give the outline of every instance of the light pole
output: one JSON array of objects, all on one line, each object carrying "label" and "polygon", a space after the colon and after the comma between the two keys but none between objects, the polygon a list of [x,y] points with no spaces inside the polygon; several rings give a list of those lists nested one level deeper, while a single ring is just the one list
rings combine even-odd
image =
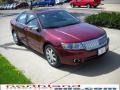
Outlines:
[{"label": "light pole", "polygon": [[32,3],[34,1],[30,0],[30,10],[34,9],[33,8]]}]

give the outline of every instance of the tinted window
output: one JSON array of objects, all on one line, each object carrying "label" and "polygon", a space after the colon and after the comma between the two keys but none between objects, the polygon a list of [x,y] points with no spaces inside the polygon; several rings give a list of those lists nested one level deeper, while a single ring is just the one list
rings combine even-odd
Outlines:
[{"label": "tinted window", "polygon": [[55,11],[43,13],[41,14],[42,13],[38,14],[38,16],[39,18],[44,29],[45,28],[53,28],[62,27],[66,26],[80,23],[80,21],[74,17],[69,13],[63,10],[58,10],[60,11]]},{"label": "tinted window", "polygon": [[19,16],[17,20],[19,23],[25,24],[26,22],[26,20],[27,14],[23,14]]},{"label": "tinted window", "polygon": [[27,25],[34,28],[39,27],[37,19],[33,19],[27,23]]},{"label": "tinted window", "polygon": [[28,22],[33,19],[35,19],[35,16],[33,14],[29,14],[28,17],[27,22]]}]

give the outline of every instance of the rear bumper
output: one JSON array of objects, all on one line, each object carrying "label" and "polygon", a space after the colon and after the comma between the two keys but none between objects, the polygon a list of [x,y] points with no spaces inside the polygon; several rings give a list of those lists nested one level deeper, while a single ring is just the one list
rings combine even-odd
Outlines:
[{"label": "rear bumper", "polygon": [[[62,64],[74,65],[79,64],[79,62],[83,62],[89,59],[93,58],[98,57],[108,52],[109,48],[109,40],[107,44],[103,46],[94,50],[86,51],[88,50],[81,50],[77,51],[73,50],[75,51],[71,50],[57,49],[58,53],[60,59]],[[107,48],[106,49],[106,52],[100,55],[98,55],[98,49],[102,48],[103,47]],[[77,62],[74,60],[76,60],[80,60]]]}]

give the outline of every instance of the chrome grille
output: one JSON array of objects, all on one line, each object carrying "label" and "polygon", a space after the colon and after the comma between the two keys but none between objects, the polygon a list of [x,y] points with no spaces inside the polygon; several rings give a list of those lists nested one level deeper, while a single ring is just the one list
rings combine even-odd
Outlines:
[{"label": "chrome grille", "polygon": [[107,35],[106,34],[96,39],[91,40],[84,42],[82,42],[82,44],[86,50],[92,50],[100,47],[106,44],[107,44]]}]

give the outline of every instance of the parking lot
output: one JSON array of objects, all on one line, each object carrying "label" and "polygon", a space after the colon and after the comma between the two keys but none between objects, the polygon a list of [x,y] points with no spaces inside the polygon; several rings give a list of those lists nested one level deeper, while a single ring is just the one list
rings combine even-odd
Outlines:
[{"label": "parking lot", "polygon": [[[110,51],[104,56],[98,59],[93,59],[88,61],[83,64],[76,66],[74,66],[64,65],[59,68],[54,68],[50,66],[44,58],[44,56],[29,48],[24,46],[18,46],[14,44],[11,33],[10,28],[10,20],[15,16],[8,16],[10,17],[5,17],[0,19],[0,42],[0,53],[4,55],[12,64],[20,70],[29,78],[30,78],[33,83],[52,84],[72,84],[81,83],[79,84],[85,83],[90,84],[94,83],[103,84],[120,84],[120,42],[119,38],[120,32],[119,30],[116,30],[104,28],[110,38]],[[83,16],[87,14],[80,14],[81,17],[81,15]],[[75,12],[73,13],[77,13],[79,12]]]}]

